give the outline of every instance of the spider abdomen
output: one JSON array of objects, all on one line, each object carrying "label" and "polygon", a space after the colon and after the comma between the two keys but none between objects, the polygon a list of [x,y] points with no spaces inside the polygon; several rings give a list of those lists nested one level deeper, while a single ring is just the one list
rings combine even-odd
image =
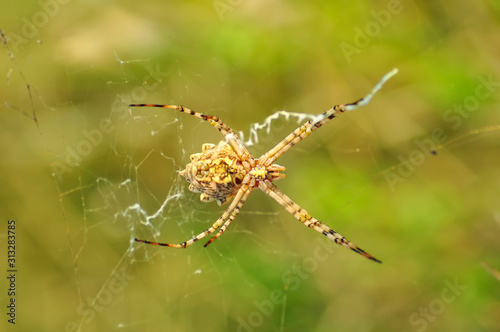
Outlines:
[{"label": "spider abdomen", "polygon": [[221,141],[217,146],[212,144],[203,144],[201,153],[194,154],[190,156],[191,161],[180,174],[185,177],[190,184],[189,191],[201,193],[200,200],[204,202],[209,202],[216,200],[219,205],[227,203],[236,193],[240,187],[246,172],[241,162],[232,148],[228,143]]}]

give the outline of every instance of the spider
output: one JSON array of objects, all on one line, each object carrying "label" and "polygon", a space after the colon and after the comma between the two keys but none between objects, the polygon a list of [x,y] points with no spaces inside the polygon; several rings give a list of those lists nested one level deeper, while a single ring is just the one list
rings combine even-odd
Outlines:
[{"label": "spider", "polygon": [[189,190],[200,194],[201,201],[206,202],[216,201],[221,206],[231,201],[231,203],[219,218],[209,228],[187,241],[176,244],[161,243],[137,239],[135,241],[153,245],[181,248],[185,248],[193,244],[206,236],[218,231],[204,246],[208,245],[224,233],[227,228],[233,221],[249,196],[255,188],[259,188],[278,203],[298,220],[305,225],[324,235],[334,242],[347,248],[375,262],[381,262],[315,218],[276,187],[274,181],[285,178],[285,167],[275,164],[275,161],[291,148],[319,128],[345,111],[353,110],[368,103],[372,97],[388,79],[397,73],[396,68],[383,77],[380,81],[367,96],[353,103],[337,105],[323,113],[316,116],[296,129],[273,148],[257,159],[253,157],[233,130],[218,117],[199,113],[179,105],[131,104],[130,107],[155,107],[171,109],[187,114],[208,122],[218,129],[225,139],[217,144],[203,144],[201,153],[191,155],[190,160],[185,169],[178,173],[190,183]]}]

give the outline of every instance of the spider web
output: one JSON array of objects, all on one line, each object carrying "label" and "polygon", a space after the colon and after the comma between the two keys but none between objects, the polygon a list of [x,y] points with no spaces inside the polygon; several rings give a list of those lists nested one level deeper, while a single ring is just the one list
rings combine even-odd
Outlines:
[{"label": "spider web", "polygon": [[[8,38],[2,35],[7,56],[10,62],[7,77],[23,87],[28,102],[17,104],[7,101],[3,104],[8,110],[13,111],[34,122],[47,159],[61,215],[58,221],[65,230],[66,245],[58,242],[57,247],[70,247],[66,255],[72,257],[74,286],[69,289],[73,300],[67,313],[68,320],[61,322],[66,330],[83,330],[105,323],[115,309],[123,301],[129,285],[136,282],[138,263],[162,264],[163,278],[171,279],[171,266],[185,265],[180,283],[185,291],[183,298],[170,298],[168,286],[163,291],[167,303],[188,302],[200,290],[192,289],[199,274],[215,275],[222,285],[223,273],[229,268],[220,266],[215,257],[222,256],[224,264],[240,270],[238,259],[234,259],[230,244],[214,245],[212,250],[182,251],[139,245],[132,240],[137,237],[160,241],[168,234],[169,241],[189,239],[210,225],[222,212],[216,206],[200,202],[197,196],[188,191],[186,181],[178,175],[192,152],[197,152],[203,142],[223,139],[212,128],[197,120],[172,112],[128,108],[128,104],[165,94],[165,88],[161,86],[163,76],[176,75],[182,87],[183,73],[179,68],[168,68],[165,72],[147,65],[148,60],[124,61],[119,54],[115,54],[116,63],[121,69],[123,79],[119,83],[106,81],[106,88],[116,93],[110,107],[103,107],[92,115],[90,107],[64,103],[49,107],[37,88],[26,78]],[[273,139],[277,130],[283,136],[292,128],[310,119],[318,122],[322,115],[279,111],[267,117],[262,123],[253,123],[247,134],[240,130],[239,135],[248,147],[256,145],[263,132],[267,141]],[[274,255],[295,257],[295,253],[279,249],[247,228],[231,227],[231,233],[242,233],[253,238],[251,242]],[[276,211],[252,210],[241,212],[241,219],[246,215],[276,217]],[[157,76],[157,92],[149,88],[150,82],[146,79]],[[61,127],[58,119],[70,116],[68,128]],[[40,123],[38,114],[50,112],[56,116],[46,118]],[[133,73],[135,64],[145,68],[141,74]],[[116,327],[131,326],[135,322],[120,322]],[[100,260],[100,268],[96,272],[94,259]],[[256,287],[250,280],[242,280],[249,287]],[[181,96],[190,92],[181,88]],[[65,137],[64,142],[58,142],[58,137]],[[224,287],[219,285],[223,299]]]},{"label": "spider web", "polygon": [[[41,142],[60,204],[61,217],[57,219],[65,230],[66,244],[57,243],[57,247],[70,247],[67,253],[73,261],[73,286],[69,290],[73,300],[67,311],[68,320],[58,321],[57,325],[67,330],[87,330],[93,326],[104,325],[123,300],[128,286],[136,281],[137,275],[133,271],[139,263],[162,264],[163,278],[180,278],[171,274],[171,266],[183,265],[181,285],[185,292],[182,298],[170,298],[168,286],[163,288],[165,299],[172,306],[179,301],[189,303],[200,290],[192,289],[198,274],[215,275],[221,284],[224,268],[214,263],[214,256],[222,256],[224,262],[238,269],[238,261],[233,258],[229,244],[220,248],[214,247],[213,252],[166,251],[153,247],[139,245],[132,239],[139,237],[160,241],[165,233],[174,241],[190,238],[209,226],[221,212],[217,207],[200,202],[197,196],[188,191],[186,181],[177,174],[185,165],[190,153],[197,152],[208,134],[215,141],[222,139],[211,127],[173,112],[130,109],[128,103],[165,94],[164,88],[159,88],[157,92],[149,92],[147,77],[175,74],[182,83],[183,75],[179,68],[170,68],[165,72],[156,72],[147,65],[148,60],[122,60],[119,54],[115,53],[116,65],[121,67],[123,79],[119,83],[106,81],[106,88],[116,93],[111,105],[94,114],[88,114],[89,108],[71,104],[48,106],[40,93],[25,76],[7,36],[2,35],[10,67],[7,73],[8,81],[18,80],[18,85],[23,87],[28,102],[17,104],[7,101],[3,104],[8,110],[13,111],[34,122]],[[297,124],[307,119],[318,119],[317,115],[280,111],[251,127],[247,145],[252,146],[259,142],[259,132],[264,129],[269,136],[273,122],[282,116],[286,120],[297,118]],[[295,255],[291,252],[266,248],[270,244],[249,231],[233,229],[234,233],[242,232],[255,237],[254,243],[276,255]],[[56,117],[45,119],[40,125],[38,113],[52,112]],[[252,211],[256,216],[275,216],[277,212]],[[118,319],[117,328],[134,326],[136,322],[122,322]],[[61,127],[57,119],[66,117],[71,126]],[[146,67],[142,74],[133,73],[135,64]],[[96,272],[92,258],[101,260],[101,267]],[[224,298],[224,287],[214,281]],[[58,137],[66,137],[63,143],[57,142]],[[83,119],[83,128],[76,124]]]},{"label": "spider web", "polygon": [[[215,74],[178,60],[183,54],[165,63],[155,58],[138,58],[129,50],[116,49],[104,55],[104,71],[98,54],[85,54],[89,61],[70,64],[53,54],[45,55],[43,29],[26,42],[13,38],[22,35],[23,26],[2,33],[2,107],[4,123],[4,181],[2,212],[19,223],[19,325],[25,330],[97,331],[113,329],[134,330],[156,328],[171,330],[198,330],[202,320],[208,330],[234,330],[264,326],[274,330],[307,329],[299,319],[307,311],[299,308],[319,306],[325,315],[307,314],[307,321],[326,327],[331,317],[346,319],[351,330],[359,328],[351,310],[373,319],[386,327],[385,313],[373,314],[372,298],[410,290],[413,302],[391,297],[403,304],[401,309],[384,307],[390,317],[405,317],[389,326],[411,330],[407,317],[421,306],[427,306],[442,293],[441,281],[463,276],[455,271],[434,277],[440,285],[411,288],[419,274],[390,266],[387,279],[411,285],[393,292],[365,262],[303,227],[257,189],[226,233],[206,249],[201,242],[183,251],[134,243],[134,238],[173,243],[188,240],[211,225],[220,215],[224,208],[201,202],[178,172],[184,168],[191,154],[199,152],[203,143],[216,143],[223,138],[211,125],[180,113],[149,109],[129,109],[128,104],[137,102],[181,104],[203,113],[220,115],[239,135],[257,157],[306,120],[319,120],[318,115],[331,106],[308,105],[277,111],[264,107],[253,115],[251,107],[239,112],[238,107],[253,98],[251,92],[266,89],[259,86],[246,88],[250,95],[241,97],[237,102],[227,100],[230,88],[220,83],[218,95],[204,93],[204,86]],[[375,96],[372,103],[319,131],[282,157],[289,179],[276,184],[291,197],[335,229],[348,230],[346,237],[383,260],[403,259],[390,253],[402,247],[376,228],[389,228],[405,215],[404,208],[394,207],[401,215],[376,216],[367,221],[360,220],[356,205],[377,214],[376,204],[388,203],[376,197],[381,191],[404,193],[407,184],[436,178],[422,174],[433,158],[454,147],[469,161],[495,151],[498,126],[492,117],[475,123],[474,117],[456,131],[447,129],[450,139],[428,150],[422,168],[408,171],[397,157],[401,155],[407,161],[416,147],[387,141],[387,134],[379,134],[360,118],[375,119],[374,110],[389,109],[391,114],[408,112],[392,105],[407,105],[404,97],[391,101],[395,84]],[[448,156],[450,165],[459,168],[468,184],[484,173],[491,184],[480,187],[492,192],[478,194],[483,200],[477,205],[491,212],[497,180],[496,167],[477,166],[482,172],[471,172],[459,156]],[[367,78],[338,83],[352,88],[327,97],[332,104],[353,101],[369,92],[386,69],[377,69],[377,73]],[[65,63],[64,84],[52,82],[37,55]],[[448,305],[445,313],[437,318],[436,327],[452,312],[459,323],[461,314],[455,308],[465,301],[459,295],[456,303]],[[495,240],[472,227],[472,233],[485,236],[483,250],[495,248]],[[467,151],[471,141],[485,148],[481,155]],[[486,227],[488,219],[479,213],[470,218]],[[427,244],[436,234],[428,224]],[[431,205],[430,212],[437,205],[421,198],[421,206]],[[401,170],[412,173],[400,181],[392,176],[401,176]],[[123,25],[120,36],[135,33]],[[375,246],[384,240],[394,245],[387,248]],[[65,39],[61,49],[71,49],[71,40]],[[356,176],[353,170],[368,169],[364,176]],[[386,160],[380,156],[387,151],[397,151]],[[405,255],[420,251],[415,243]],[[494,98],[482,102],[481,108],[488,108]],[[387,216],[387,223],[369,225]],[[328,180],[316,170],[327,169]],[[54,20],[46,29],[59,29]],[[126,17],[131,26],[138,27],[131,17]],[[374,193],[373,185],[380,185],[383,189]],[[51,84],[57,85],[57,94],[52,93]],[[347,220],[361,223],[350,227]],[[317,96],[310,91],[309,102]],[[431,190],[410,196],[427,195]],[[145,33],[146,38],[162,38]],[[292,111],[307,109],[307,114]],[[22,23],[25,15],[17,14]]]}]

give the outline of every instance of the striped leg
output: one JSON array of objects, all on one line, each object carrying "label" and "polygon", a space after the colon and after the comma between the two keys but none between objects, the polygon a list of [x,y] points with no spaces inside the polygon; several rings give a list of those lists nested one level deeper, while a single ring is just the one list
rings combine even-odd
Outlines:
[{"label": "striped leg", "polygon": [[150,104],[130,104],[129,107],[152,107],[173,109],[179,111],[179,112],[188,114],[200,119],[208,122],[221,132],[234,149],[239,158],[243,160],[253,159],[248,151],[239,138],[237,134],[217,116],[208,115],[193,111],[189,109],[179,105],[172,105]]},{"label": "striped leg", "polygon": [[[229,216],[232,212],[231,218],[234,219],[239,211],[245,200],[251,192],[253,188],[249,188],[250,176],[251,175],[247,175],[245,179],[243,180],[243,184],[235,196],[229,207],[225,211],[219,219],[209,228],[203,232],[197,235],[190,240],[180,243],[176,244],[162,243],[142,240],[135,238],[135,241],[148,244],[178,248],[185,248],[191,245],[206,236],[211,234],[224,224],[227,228],[230,222],[226,225],[224,222]],[[242,203],[240,204],[241,199],[244,198]],[[210,240],[209,243],[213,241],[214,240]]]},{"label": "striped leg", "polygon": [[317,119],[311,119],[296,129],[273,148],[259,158],[259,163],[262,163],[265,159],[264,165],[269,166],[275,162],[275,161],[292,147],[299,142],[326,123],[337,116],[346,111],[346,105],[337,105],[317,117]]},{"label": "striped leg", "polygon": [[254,189],[255,181],[256,180],[252,179],[249,188],[245,193],[233,211],[231,215],[227,220],[220,228],[216,235],[211,238],[204,246],[205,247],[222,235],[227,228],[235,218],[248,197]]},{"label": "striped leg", "polygon": [[397,68],[392,70],[392,71],[383,76],[383,77],[367,96],[357,101],[349,104],[341,105],[337,105],[323,113],[318,115],[315,119],[311,119],[299,127],[281,141],[272,149],[259,158],[259,164],[266,166],[268,166],[272,164],[281,156],[293,146],[311,134],[311,133],[342,113],[346,111],[350,111],[354,110],[360,106],[366,105],[377,91],[381,88],[384,83],[398,72]]},{"label": "striped leg", "polygon": [[380,261],[349,241],[341,235],[311,216],[307,211],[303,209],[282,192],[269,180],[259,182],[259,187],[268,195],[274,199],[286,210],[290,213],[298,220],[307,226],[326,236],[334,242],[347,248],[367,258],[376,262],[381,263]]}]

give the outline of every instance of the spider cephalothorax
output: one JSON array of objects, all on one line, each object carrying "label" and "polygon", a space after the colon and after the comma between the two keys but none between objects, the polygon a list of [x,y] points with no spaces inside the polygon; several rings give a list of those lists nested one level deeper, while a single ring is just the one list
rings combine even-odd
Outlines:
[{"label": "spider cephalothorax", "polygon": [[253,157],[232,129],[216,116],[199,113],[177,105],[137,104],[129,105],[133,107],[158,107],[172,109],[194,116],[210,123],[224,135],[226,140],[220,142],[217,146],[212,144],[203,144],[201,153],[190,155],[191,162],[179,173],[190,182],[189,191],[201,193],[200,199],[205,202],[216,200],[219,205],[223,205],[232,199],[231,203],[220,217],[211,227],[187,241],[176,244],[162,243],[135,239],[136,241],[149,244],[180,248],[185,248],[216,231],[218,232],[204,245],[206,246],[223,234],[226,229],[235,218],[251,192],[257,187],[275,200],[298,220],[307,226],[321,233],[334,242],[345,247],[374,261],[379,261],[315,218],[308,212],[293,201],[276,187],[273,182],[284,177],[285,167],[275,164],[276,160],[292,147],[316,130],[343,112],[353,110],[360,106],[365,105],[389,78],[397,73],[395,69],[383,77],[368,96],[350,104],[337,105],[323,113],[313,117],[286,137],[272,149],[257,159]]}]

